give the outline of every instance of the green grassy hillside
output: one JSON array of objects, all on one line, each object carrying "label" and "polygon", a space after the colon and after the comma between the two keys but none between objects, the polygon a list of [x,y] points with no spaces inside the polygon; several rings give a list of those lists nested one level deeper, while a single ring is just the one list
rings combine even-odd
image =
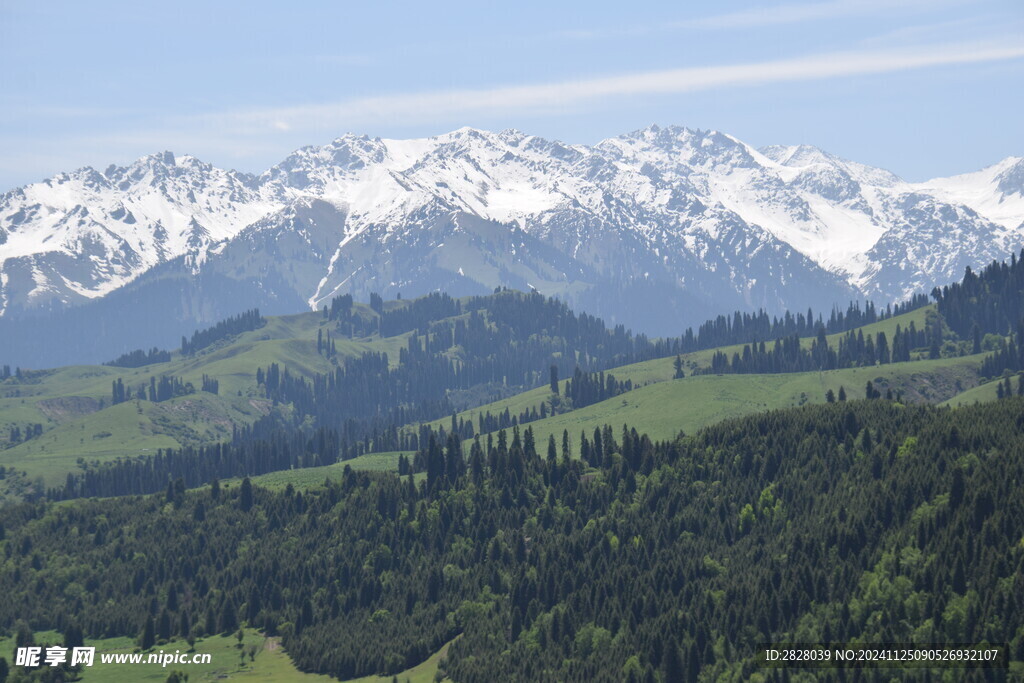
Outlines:
[{"label": "green grassy hillside", "polygon": [[[969,370],[979,365],[981,356],[927,361],[936,365],[917,366],[923,361],[870,368],[813,373],[756,376],[773,379],[758,380],[755,384],[768,387],[765,392],[746,396],[740,391],[735,402],[725,398],[725,404],[720,404],[712,387],[720,387],[723,398],[729,396],[735,383],[743,387],[741,379],[752,375],[692,375],[694,368],[706,369],[710,366],[712,356],[720,350],[728,355],[742,351],[743,344],[699,351],[681,355],[686,369],[686,381],[697,380],[696,384],[688,388],[696,401],[710,400],[709,415],[724,407],[728,412],[721,418],[749,413],[760,405],[765,409],[800,405],[800,394],[818,392],[820,401],[829,387],[838,392],[839,385],[844,383],[850,395],[860,397],[868,380],[887,376],[875,371],[884,368],[903,368],[896,371],[896,377],[908,376],[908,381],[900,380],[899,386],[910,399],[928,401],[941,400],[977,383],[977,373]],[[637,387],[674,380],[675,357],[666,357],[613,368],[606,371],[620,381],[629,380]],[[485,413],[497,415],[508,409],[511,415],[517,415],[527,409],[537,407],[551,397],[550,388],[546,385],[517,395],[461,412],[456,417],[478,423],[478,416]],[[858,329],[866,335],[882,332],[891,337],[898,325],[905,329],[913,321],[919,328],[934,307],[930,306]],[[940,381],[941,389],[925,382],[918,390],[915,374],[920,366],[930,375],[934,367],[958,368],[948,375],[954,378],[951,387]],[[849,377],[827,386],[808,382],[806,377],[849,372]],[[774,387],[783,384],[799,388],[782,398]],[[450,425],[450,417],[428,423],[434,428]],[[828,336],[830,346],[837,348],[843,333]],[[635,391],[619,397],[617,402],[636,400]],[[734,411],[730,405],[748,405],[752,408]],[[812,340],[808,338],[801,341],[808,348]],[[559,389],[564,389],[566,381],[561,380]],[[611,399],[604,404],[614,404],[617,400]],[[697,420],[700,426],[708,422]],[[592,405],[581,412],[597,407]],[[661,408],[653,405],[656,413]]]},{"label": "green grassy hillside", "polygon": [[[270,489],[284,489],[289,483],[297,488],[306,488],[323,484],[325,480],[337,481],[341,479],[345,467],[350,467],[355,470],[374,471],[397,470],[399,457],[404,452],[388,452],[368,454],[341,462],[325,466],[279,471],[254,477],[250,480],[255,484]],[[411,459],[414,453],[406,451],[404,454]]]},{"label": "green grassy hillside", "polygon": [[41,435],[0,451],[0,465],[11,465],[25,471],[30,478],[41,477],[48,486],[61,483],[67,472],[75,469],[79,460],[105,461],[125,456],[145,455],[159,448],[178,448],[225,440],[231,437],[233,426],[251,422],[270,411],[270,402],[265,399],[231,396],[217,396],[207,393],[200,392],[157,403],[147,401],[133,400],[59,423]]},{"label": "green grassy hillside", "polygon": [[[250,424],[272,409],[269,401],[262,398],[256,382],[256,370],[276,363],[293,373],[307,376],[330,371],[335,363],[368,351],[385,352],[394,363],[408,340],[408,333],[388,338],[334,339],[339,358],[333,361],[316,352],[317,334],[333,328],[320,314],[314,312],[268,318],[264,326],[215,344],[190,357],[174,352],[170,361],[136,368],[101,366],[75,366],[33,372],[20,380],[13,378],[0,383],[0,465],[17,467],[30,480],[41,478],[46,487],[61,484],[68,472],[77,471],[80,461],[93,462],[149,454],[157,449],[199,445],[229,438],[233,427]],[[623,418],[652,426],[652,432],[666,437],[680,428],[690,430],[717,418],[822,399],[821,382],[791,375],[763,378],[688,376],[683,385],[661,390],[645,389],[555,420],[550,424],[577,427],[604,420],[621,422]],[[130,391],[164,375],[178,377],[198,388],[205,374],[220,382],[219,395],[198,392],[159,403],[132,400],[111,406],[111,383],[120,378]],[[671,381],[674,373],[674,356],[622,366],[608,371],[621,380],[631,380],[636,388]],[[506,408],[514,415],[550,399],[546,385],[459,414],[474,421],[481,412],[502,413]],[[930,307],[863,328],[864,334],[893,333],[897,325],[923,325]],[[683,356],[687,375],[708,365],[718,349],[730,355],[743,346],[697,351]],[[13,446],[5,443],[12,427],[31,425],[41,424],[43,434]],[[846,382],[851,392],[859,395],[866,380],[877,376],[866,369],[864,378],[855,370]],[[922,385],[920,400],[937,400],[954,394],[946,388],[936,392]],[[957,376],[961,390],[974,384],[966,370]],[[361,315],[376,316],[367,306],[358,307]],[[828,340],[835,347],[841,335],[831,335]],[[388,302],[389,309],[406,303]],[[431,424],[436,427],[447,422],[447,418]]]},{"label": "green grassy hillside", "polygon": [[549,435],[554,435],[560,445],[563,430],[568,430],[575,442],[581,430],[591,433],[594,428],[609,424],[619,429],[624,423],[656,439],[671,439],[681,430],[691,433],[699,428],[728,418],[809,403],[823,403],[828,389],[838,394],[839,388],[844,387],[849,398],[863,398],[866,384],[870,379],[883,394],[886,389],[903,392],[906,400],[936,402],[953,396],[977,383],[977,370],[982,356],[969,356],[960,358],[916,361],[875,367],[804,373],[757,375],[703,375],[655,383],[584,408],[530,423],[538,443],[546,443]]},{"label": "green grassy hillside", "polygon": [[[32,414],[17,415],[8,412],[13,404],[32,403],[55,397],[87,397],[111,403],[111,382],[120,377],[131,388],[149,383],[151,377],[174,375],[199,388],[204,374],[219,379],[221,395],[243,393],[254,387],[256,370],[276,362],[294,374],[309,375],[330,370],[334,365],[316,350],[317,331],[328,331],[333,325],[323,321],[319,314],[313,312],[286,316],[269,317],[265,326],[239,335],[186,357],[175,351],[170,362],[152,364],[137,368],[124,368],[108,366],[69,366],[51,370],[33,371],[23,381],[12,378],[0,383],[0,426],[10,421],[32,417],[49,419],[43,411]],[[397,361],[398,350],[406,344],[407,334],[391,338],[334,339],[339,358],[357,356],[367,351],[386,352]]]},{"label": "green grassy hillside", "polygon": [[[266,326],[233,337],[187,357],[175,352],[170,361],[134,368],[103,366],[71,366],[29,373],[22,379],[13,378],[0,382],[0,465],[14,466],[24,471],[31,480],[41,476],[47,486],[61,483],[68,471],[75,471],[78,460],[99,461],[143,455],[159,448],[175,448],[228,439],[234,426],[248,425],[270,410],[270,403],[257,392],[256,371],[275,362],[292,373],[307,376],[332,370],[334,363],[316,351],[317,331],[334,328],[313,312],[268,318]],[[112,406],[111,384],[119,378],[132,390],[164,375],[177,377],[199,389],[204,375],[218,379],[220,386],[218,395],[200,391],[158,403],[134,400]],[[407,334],[389,338],[335,339],[339,361],[368,351],[385,352],[397,363],[399,352],[407,343]],[[40,424],[44,434],[11,446],[8,439],[11,429]]]},{"label": "green grassy hillside", "polygon": [[[948,399],[940,404],[953,407],[957,407],[998,400],[998,391],[997,386],[1002,380],[997,381],[990,381],[962,392]],[[1013,380],[1013,387],[1016,391],[1016,380]]]}]

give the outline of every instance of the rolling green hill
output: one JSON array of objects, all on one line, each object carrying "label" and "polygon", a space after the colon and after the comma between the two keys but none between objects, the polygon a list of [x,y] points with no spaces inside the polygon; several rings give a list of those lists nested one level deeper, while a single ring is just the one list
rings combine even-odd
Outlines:
[{"label": "rolling green hill", "polygon": [[324,466],[279,471],[251,478],[252,483],[269,489],[284,489],[289,483],[298,489],[321,485],[327,480],[336,481],[340,480],[346,467],[356,470],[373,472],[397,470],[399,457],[403,454],[410,458],[415,454],[411,452],[389,452],[363,455],[346,461]]},{"label": "rolling green hill", "polygon": [[233,426],[251,422],[257,417],[270,411],[270,402],[264,399],[229,396],[225,397],[200,392],[160,402],[133,400],[59,423],[41,435],[4,450],[0,450],[0,465],[15,466],[25,471],[30,478],[42,477],[48,486],[58,484],[68,471],[75,469],[79,459],[101,462],[129,455],[144,455],[162,448],[177,448],[230,439]]},{"label": "rolling green hill", "polygon": [[[644,420],[645,430],[636,422],[637,429],[667,439],[682,429],[689,431],[718,420],[757,411],[824,401],[826,391],[844,386],[851,397],[862,397],[867,380],[879,380],[880,389],[902,390],[908,400],[933,402],[943,400],[977,384],[977,370],[982,356],[959,357],[932,361],[916,360],[909,363],[821,372],[765,375],[692,375],[694,369],[707,369],[715,352],[733,353],[742,351],[743,344],[681,354],[687,376],[682,380],[673,380],[675,357],[666,357],[622,366],[605,371],[621,381],[629,380],[639,389],[598,404],[533,423],[536,432],[543,421],[567,429],[575,436],[584,425],[621,424],[635,418]],[[551,399],[550,388],[545,385],[505,399],[460,412],[457,417],[477,424],[480,414],[498,415],[506,410],[513,416]],[[905,329],[912,322],[920,328],[934,307],[930,306],[857,329],[866,336],[883,332],[891,337],[898,325]],[[430,428],[449,427],[450,417],[429,422]],[[830,346],[837,349],[842,333],[827,336]],[[664,419],[674,411],[674,416],[666,421],[681,420],[679,427],[672,428]],[[672,388],[653,389],[650,385],[671,381]],[[811,338],[801,339],[803,347],[810,348]],[[564,392],[566,380],[560,380],[560,389]]]},{"label": "rolling green hill", "polygon": [[[983,403],[997,400],[998,396],[998,391],[997,386],[1002,380],[995,381],[989,381],[977,386],[966,390],[942,402],[941,405],[956,407],[971,405],[977,403]],[[1013,379],[1013,387],[1016,391],[1017,380]]]},{"label": "rolling green hill", "polygon": [[[68,471],[75,471],[78,460],[101,461],[147,454],[159,448],[177,448],[230,438],[233,426],[250,424],[271,410],[271,402],[261,397],[256,381],[256,369],[275,363],[301,376],[332,371],[334,363],[316,351],[317,331],[331,329],[317,312],[267,318],[267,325],[216,344],[189,357],[175,351],[170,361],[133,368],[105,366],[73,366],[26,373],[25,378],[0,381],[0,465],[18,467],[31,479],[41,476],[48,487],[60,483]],[[137,399],[111,406],[111,384],[119,378],[133,390],[163,376],[178,377],[198,388],[205,374],[220,381],[218,395],[200,391],[158,403]],[[406,345],[408,333],[389,338],[371,337],[359,339],[336,338],[335,343],[339,360],[369,351],[383,352],[397,361],[399,350]],[[43,434],[12,446],[7,442],[11,428],[40,424]]]},{"label": "rolling green hill", "polygon": [[[276,363],[293,374],[307,377],[331,371],[335,364],[370,351],[387,353],[393,367],[411,333],[388,337],[334,338],[339,358],[330,360],[316,350],[317,335],[333,328],[318,312],[268,318],[264,326],[221,341],[189,357],[175,351],[170,361],[136,368],[77,366],[32,372],[20,380],[12,378],[0,384],[0,443],[12,427],[40,424],[43,434],[0,451],[0,465],[19,468],[29,480],[41,479],[47,487],[61,484],[68,472],[77,472],[81,462],[95,463],[228,439],[234,427],[247,425],[274,409],[256,383],[256,369]],[[883,391],[890,384],[913,400],[941,401],[977,382],[970,368],[978,359],[941,361],[918,367],[917,360],[904,366],[793,375],[692,376],[695,369],[707,369],[716,350],[730,355],[742,350],[742,344],[684,354],[687,378],[674,381],[674,356],[620,366],[606,372],[639,388],[625,395],[535,424],[536,430],[573,431],[598,425],[628,423],[665,439],[683,429],[689,431],[729,416],[823,400],[825,390],[845,385],[852,397],[861,395],[866,380],[880,378]],[[111,406],[111,383],[119,377],[130,391],[166,374],[199,387],[205,374],[221,383],[218,395],[198,392],[158,403],[134,400]],[[507,409],[514,415],[550,399],[547,385],[459,413],[459,417],[475,421],[481,412],[499,413]],[[893,333],[898,325],[905,328],[912,322],[921,328],[934,307],[927,307],[861,328],[863,334]],[[358,314],[369,318],[378,315],[368,307],[357,305]],[[835,349],[844,334],[833,334],[827,339]],[[407,302],[387,302],[387,311],[402,308]],[[469,392],[461,401],[479,400],[480,393]],[[449,351],[454,358],[461,357],[458,345]],[[434,427],[448,423],[447,418],[430,423]]]},{"label": "rolling green hill", "polygon": [[[586,407],[530,423],[538,443],[545,443],[552,434],[560,445],[563,430],[567,430],[574,441],[582,430],[592,433],[595,427],[611,425],[617,429],[626,424],[655,439],[671,439],[681,430],[691,433],[702,427],[726,419],[763,411],[823,402],[829,389],[838,394],[840,387],[844,387],[850,399],[863,398],[866,384],[869,380],[880,390],[902,391],[906,400],[917,402],[937,402],[951,397],[978,382],[977,370],[982,356],[968,356],[959,358],[915,361],[882,366],[804,373],[749,375],[702,375],[654,383]],[[542,400],[551,394],[545,387],[523,395]]]}]

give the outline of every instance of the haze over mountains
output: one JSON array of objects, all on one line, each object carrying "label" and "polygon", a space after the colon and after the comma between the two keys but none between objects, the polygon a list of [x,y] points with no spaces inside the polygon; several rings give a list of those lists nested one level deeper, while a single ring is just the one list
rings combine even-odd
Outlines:
[{"label": "haze over mountains", "polygon": [[[734,309],[821,310],[862,297],[884,304],[959,278],[966,266],[978,266],[1017,250],[1024,241],[1024,159],[1012,157],[976,173],[918,183],[807,146],[755,148],[721,132],[654,126],[592,146],[568,145],[510,130],[494,133],[466,128],[428,139],[388,140],[346,135],[326,145],[303,148],[259,176],[222,170],[193,158],[165,152],[145,157],[127,167],[85,168],[0,195],[0,317],[26,321],[35,312],[99,299],[107,304],[80,307],[79,320],[95,320],[110,311],[140,324],[116,329],[120,348],[174,342],[182,329],[256,306],[269,313],[318,308],[340,293],[416,296],[439,288],[455,295],[485,293],[499,286],[535,289],[611,321],[653,334],[674,333],[709,316]],[[110,345],[101,345],[78,360],[102,360]],[[13,341],[7,355],[25,356]]]}]

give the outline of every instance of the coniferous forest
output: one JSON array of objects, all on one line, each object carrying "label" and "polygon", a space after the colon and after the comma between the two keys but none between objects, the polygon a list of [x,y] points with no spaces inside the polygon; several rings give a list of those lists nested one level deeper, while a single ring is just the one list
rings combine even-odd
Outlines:
[{"label": "coniferous forest", "polygon": [[[538,446],[529,427],[471,444],[467,459],[456,436],[425,446],[426,478],[347,471],[341,481],[303,491],[262,489],[246,479],[229,487],[216,483],[194,491],[172,483],[162,495],[81,501],[71,507],[29,502],[5,511],[1,619],[8,627],[30,614],[33,629],[81,629],[87,637],[142,633],[150,623],[162,637],[234,632],[241,623],[279,635],[300,669],[345,677],[402,671],[459,634],[443,667],[452,680],[711,680],[752,676],[759,641],[972,642],[1007,643],[1017,661],[1024,657],[1024,554],[1021,550],[1024,402],[1015,398],[959,410],[905,406],[889,401],[858,401],[772,412],[725,423],[670,443],[655,443],[631,430],[606,428],[573,441],[578,459]],[[818,680],[847,680],[846,672],[816,670]],[[932,671],[901,672],[901,679],[931,680]],[[1005,680],[1005,670],[984,670],[984,680]],[[765,671],[766,678],[784,680],[782,671]]]},{"label": "coniferous forest", "polygon": [[[257,394],[275,408],[249,425],[234,428],[231,440],[93,464],[83,462],[64,484],[0,509],[0,631],[58,631],[70,639],[130,636],[143,646],[253,629],[278,638],[298,669],[340,678],[399,674],[450,644],[438,674],[454,681],[635,681],[800,680],[791,670],[760,667],[757,649],[766,642],[985,643],[1004,645],[1016,668],[1024,661],[1024,383],[1011,377],[1024,368],[1020,319],[1021,262],[1015,258],[932,294],[938,304],[916,323],[866,334],[859,327],[924,307],[922,298],[883,312],[856,304],[826,320],[810,312],[769,320],[763,314],[724,316],[672,339],[648,340],[534,293],[503,292],[457,300],[440,293],[395,306],[373,297],[369,315],[346,294],[323,308],[314,346],[334,370],[309,373],[274,362],[255,370]],[[629,394],[638,387],[611,369],[654,358],[674,359],[675,376],[792,373],[862,368],[983,353],[978,373],[998,380],[998,400],[955,408],[906,404],[892,391],[829,395],[825,404],[762,412],[656,442],[625,423],[538,439],[531,423]],[[312,486],[262,487],[256,475],[326,465],[384,451],[403,451],[397,471],[344,470],[340,478]],[[197,394],[195,385],[164,373],[144,383],[113,379],[110,402],[163,403]],[[494,385],[510,391],[547,386],[545,401],[459,419],[455,400]],[[255,309],[182,340],[181,354],[194,359],[268,323]],[[1007,669],[942,671],[898,670],[899,680],[1010,680]],[[383,334],[404,336],[396,358],[376,350],[340,357],[338,341]],[[890,680],[871,670],[815,669],[807,680]],[[679,354],[738,341],[741,350],[709,353],[709,365],[688,372]],[[110,364],[126,369],[168,360],[167,351],[132,352]],[[12,431],[11,444],[40,437],[40,425]],[[201,392],[219,395],[218,377],[202,375]]]}]

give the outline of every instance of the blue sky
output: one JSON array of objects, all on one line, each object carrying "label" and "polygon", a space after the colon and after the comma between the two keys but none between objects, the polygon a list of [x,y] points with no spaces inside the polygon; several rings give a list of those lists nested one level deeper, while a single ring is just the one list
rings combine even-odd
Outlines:
[{"label": "blue sky", "polygon": [[1010,155],[1024,155],[1024,4],[1017,0],[818,0],[811,2],[596,2],[434,3],[412,2],[137,2],[0,2],[0,191],[85,165],[101,167],[165,149],[194,155],[220,166],[259,172],[303,145],[324,143],[346,132],[385,137],[427,136],[466,126],[491,129],[511,128],[568,142],[589,144],[655,123],[722,130],[754,145],[807,143],[915,180],[975,170]]}]

